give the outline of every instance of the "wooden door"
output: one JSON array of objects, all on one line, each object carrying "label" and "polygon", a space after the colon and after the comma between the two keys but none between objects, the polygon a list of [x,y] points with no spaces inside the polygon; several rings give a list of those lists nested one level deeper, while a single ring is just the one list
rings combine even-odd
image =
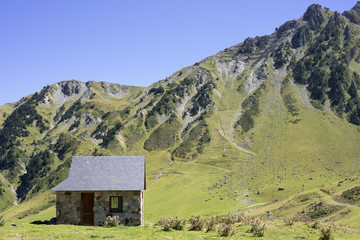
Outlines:
[{"label": "wooden door", "polygon": [[82,225],[89,225],[93,226],[94,224],[94,210],[93,212],[94,204],[94,193],[81,193],[81,211]]}]

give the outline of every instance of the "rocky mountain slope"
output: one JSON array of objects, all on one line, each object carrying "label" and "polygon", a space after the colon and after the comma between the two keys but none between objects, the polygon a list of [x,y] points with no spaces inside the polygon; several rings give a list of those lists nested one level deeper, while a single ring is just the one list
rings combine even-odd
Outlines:
[{"label": "rocky mountain slope", "polygon": [[148,189],[145,205],[150,205],[154,213],[147,216],[151,219],[158,217],[159,212],[170,215],[180,212],[218,212],[236,209],[289,196],[305,189],[309,190],[360,173],[360,53],[359,2],[353,9],[342,14],[312,4],[300,19],[287,22],[270,35],[246,39],[243,43],[228,48],[193,65],[177,71],[173,75],[146,88],[99,82],[64,81],[44,88],[41,92],[25,97],[18,102],[0,107],[0,189],[0,211],[14,203],[31,197],[54,186],[67,177],[72,155],[146,155]]}]

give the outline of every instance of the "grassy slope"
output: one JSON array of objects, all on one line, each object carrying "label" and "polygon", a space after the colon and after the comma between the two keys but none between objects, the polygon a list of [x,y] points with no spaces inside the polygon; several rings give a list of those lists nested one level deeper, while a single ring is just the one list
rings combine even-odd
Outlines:
[{"label": "grassy slope", "polygon": [[[325,113],[315,109],[307,107],[301,102],[300,90],[296,85],[291,85],[293,95],[299,103],[301,121],[296,124],[289,122],[290,118],[282,102],[280,94],[281,79],[277,77],[276,73],[272,73],[267,83],[266,94],[260,105],[262,111],[256,119],[255,128],[250,130],[249,137],[253,132],[255,137],[247,138],[253,141],[251,151],[257,153],[257,157],[242,151],[231,141],[231,123],[235,118],[242,96],[236,89],[241,82],[226,80],[217,80],[217,90],[221,93],[219,97],[214,93],[216,107],[214,111],[209,113],[205,120],[209,127],[212,140],[195,162],[177,162],[170,164],[169,151],[160,151],[146,152],[142,146],[151,132],[147,133],[130,149],[115,144],[103,152],[107,154],[128,155],[146,155],[148,189],[145,196],[146,218],[153,222],[162,216],[171,216],[178,215],[184,217],[200,213],[206,215],[242,210],[247,206],[271,201],[275,199],[281,199],[299,192],[304,184],[306,190],[317,188],[324,184],[343,178],[338,175],[346,169],[346,175],[355,173],[359,169],[353,168],[352,163],[358,154],[359,137],[358,128],[336,117],[331,113]],[[132,99],[128,96],[124,99],[115,102],[96,97],[91,102],[104,108],[121,110]],[[77,152],[85,155],[91,153],[92,141],[85,141]],[[230,175],[227,185],[207,190],[211,186],[224,180],[224,175]],[[92,132],[95,126],[75,133],[80,137],[83,132]],[[276,191],[279,186],[285,187],[285,191]],[[61,132],[60,128],[52,133],[56,136]],[[227,138],[220,135],[221,130]],[[255,193],[261,191],[260,196]],[[97,92],[98,96],[104,93]],[[95,85],[94,91],[98,91]],[[215,67],[210,65],[210,69]]]},{"label": "grassy slope", "polygon": [[227,210],[231,210],[234,208],[235,204],[231,202],[222,200],[218,196],[210,194],[207,188],[224,175],[227,171],[223,169],[196,163],[194,162],[188,162],[186,163],[175,163],[168,172],[164,173],[159,180],[149,187],[148,191],[145,192],[145,209],[149,209],[149,211],[145,211],[145,218],[148,221],[154,222],[164,216],[178,216],[188,218],[194,213],[201,214],[205,216],[222,213]]},{"label": "grassy slope", "polygon": [[[306,210],[308,205],[313,202],[323,202],[327,204],[344,206],[341,210],[328,215],[319,220],[325,226],[333,226],[335,239],[358,239],[360,232],[359,218],[360,207],[355,205],[335,201],[336,197],[346,190],[360,185],[360,177],[357,176],[327,185],[322,188],[304,192],[285,199],[281,201],[268,204],[258,208],[247,211],[245,215],[252,217],[261,218],[266,224],[265,236],[261,239],[319,239],[320,235],[320,230],[312,229],[306,224],[298,222],[291,226],[286,225],[282,219],[285,217],[291,217],[301,210]],[[36,214],[30,214],[24,217],[19,214],[19,210],[9,210],[4,214],[7,221],[4,227],[0,228],[0,239],[16,239],[20,236],[25,239],[45,239],[51,238],[72,239],[107,238],[135,239],[200,239],[217,238],[218,234],[214,232],[207,233],[203,231],[198,232],[194,231],[189,231],[187,226],[184,231],[163,232],[160,227],[148,222],[155,222],[150,218],[154,218],[159,211],[164,212],[154,203],[150,203],[153,207],[146,207],[150,202],[145,202],[146,211],[145,220],[147,223],[145,227],[130,227],[108,228],[99,227],[79,226],[58,225],[54,226],[29,224],[33,221],[42,220],[40,221],[48,220],[55,216],[55,207],[50,207]],[[177,167],[173,168],[180,172],[165,175],[164,178],[174,178],[178,184],[182,184],[186,179],[193,180],[191,176],[179,178],[181,171],[191,168],[190,172],[198,172],[197,168],[203,168],[202,164],[190,163],[179,163]],[[229,239],[255,239],[249,231],[252,226],[246,225],[235,225],[235,235]],[[214,174],[214,178],[223,173],[217,168],[210,167],[205,167],[205,172]],[[21,204],[26,208],[33,206],[37,206],[40,202],[34,200]],[[170,185],[168,197],[175,193]],[[145,197],[149,198],[150,194],[157,194],[149,191]],[[184,201],[189,201],[190,196],[184,196]],[[15,223],[17,226],[11,226],[10,223]],[[156,189],[162,188],[164,186],[157,186]],[[189,215],[181,217],[188,219]],[[202,216],[208,215],[205,211]],[[191,209],[180,210],[184,212]],[[48,196],[50,200],[54,196]],[[268,221],[269,216],[273,219]],[[349,224],[351,227],[344,227]],[[162,201],[158,197],[157,201]],[[193,206],[197,208],[200,206]]]},{"label": "grassy slope", "polygon": [[[16,200],[12,193],[11,192],[10,187],[11,189],[11,185],[0,172],[0,198],[0,212],[7,208]],[[3,126],[3,122],[5,121],[6,117],[10,115],[13,109],[9,106],[7,105],[3,105],[5,106],[0,106],[0,130]]]},{"label": "grassy slope", "polygon": [[[237,91],[238,85],[242,83],[235,80],[221,78],[216,70],[212,72],[220,79],[216,83],[216,88],[220,95],[214,94],[215,110],[205,119],[211,133],[211,142],[195,162],[176,162],[172,165],[165,161],[163,167],[153,169],[153,177],[158,173],[161,178],[147,190],[145,203],[146,208],[151,210],[146,212],[148,220],[153,221],[162,216],[175,216],[188,217],[192,214],[207,214],[243,210],[247,206],[264,203],[283,198],[301,192],[303,183],[305,190],[317,188],[323,185],[357,173],[359,169],[353,164],[357,158],[359,151],[360,135],[357,127],[346,122],[330,113],[323,112],[307,106],[301,101],[300,88],[291,83],[288,91],[296,99],[300,114],[295,118],[288,113],[282,101],[280,91],[282,78],[279,72],[272,70],[267,83],[266,94],[261,103],[262,112],[257,118],[255,128],[251,130],[255,136],[250,138],[253,142],[251,151],[255,152],[257,157],[242,151],[231,141],[232,136],[229,130],[234,119],[243,95]],[[224,179],[224,175],[232,175],[228,179],[228,183],[220,188],[207,189]],[[214,66],[209,63],[211,59],[206,62],[205,67],[213,71]],[[289,121],[297,118],[301,120],[295,124]],[[153,157],[149,162],[148,167],[155,159],[160,162],[158,158]],[[217,174],[213,174],[211,165],[216,168]],[[277,191],[278,187],[284,187],[286,191]],[[151,152],[150,156],[161,152]],[[220,135],[221,130],[227,138]],[[257,190],[262,193],[257,195]]]},{"label": "grassy slope", "polygon": [[[56,201],[56,197],[54,192],[46,191],[41,193],[40,193],[35,197],[29,200],[25,201],[18,205],[9,209],[3,213],[4,218],[7,219],[11,220],[22,219],[27,216],[31,216],[33,217],[40,213],[44,210],[46,210],[54,206]],[[53,212],[53,216],[55,216],[55,212]]]},{"label": "grassy slope", "polygon": [[11,185],[1,173],[0,174],[0,187],[1,185],[0,192],[1,190],[0,197],[0,211],[2,211],[9,207],[7,206],[14,204],[12,203],[16,201],[15,195],[11,193]]},{"label": "grassy slope", "polygon": [[[108,228],[100,227],[78,226],[58,225],[54,226],[50,225],[39,225],[29,224],[32,220],[46,219],[54,209],[50,209],[37,216],[39,218],[27,218],[27,222],[16,222],[17,226],[13,226],[6,224],[0,232],[0,239],[49,239],[49,237],[57,239],[146,239],[217,239],[215,238],[224,239],[218,236],[217,232],[193,231],[183,230],[185,231],[172,231],[168,232],[162,231],[160,227],[153,226],[139,227],[126,227]],[[249,231],[251,227],[247,225],[235,227],[235,235],[226,239],[302,239],[317,240],[320,236],[320,231],[310,228],[302,223],[296,223],[292,226],[286,226],[281,222],[276,221],[267,223],[267,229],[265,233],[265,237],[259,238],[254,237]],[[349,229],[341,227],[337,227],[334,235],[336,239],[343,239],[354,240],[358,239],[359,232]]]},{"label": "grassy slope", "polygon": [[[269,217],[281,219],[285,217],[292,217],[304,210],[306,213],[310,204],[315,202],[316,203],[323,202],[324,205],[328,205],[339,206],[340,210],[331,213],[329,212],[322,217],[321,221],[331,222],[335,224],[344,225],[360,230],[360,223],[359,218],[360,208],[359,204],[350,204],[338,198],[343,192],[349,189],[360,186],[360,176],[354,176],[343,180],[326,185],[320,189],[316,189],[299,193],[280,201],[271,203],[260,207],[256,209],[249,210],[246,214],[253,216],[257,216],[264,219],[268,219]],[[266,213],[271,213],[270,215]]]},{"label": "grassy slope", "polygon": [[13,109],[9,106],[5,105],[1,106],[0,107],[0,126],[1,126],[0,128],[2,128],[2,125],[7,116],[10,115]]},{"label": "grassy slope", "polygon": [[[294,194],[301,191],[303,183],[306,189],[313,189],[342,178],[344,176],[350,176],[359,172],[359,167],[354,163],[358,160],[360,138],[359,127],[349,124],[344,120],[340,119],[330,112],[321,111],[305,105],[301,99],[300,87],[290,83],[288,91],[295,100],[300,114],[295,117],[290,115],[285,108],[282,97],[280,93],[281,83],[284,78],[279,71],[270,70],[268,79],[266,83],[266,95],[260,102],[261,113],[256,118],[255,127],[245,134],[252,143],[251,150],[258,155],[254,157],[244,154],[234,155],[240,160],[232,163],[239,182],[242,182],[242,186],[233,186],[237,188],[248,189],[252,193],[254,202],[266,202]],[[236,115],[232,104],[238,101],[241,96],[236,90],[236,85],[232,86],[227,83],[218,91],[223,92],[219,101],[219,107],[216,113],[222,124],[217,125],[216,120],[209,124],[215,131],[224,126],[230,127],[229,120]],[[277,187],[284,187],[286,191],[277,191]],[[217,152],[212,150],[212,155],[217,157]],[[254,194],[260,190],[263,194],[259,195]],[[296,124],[290,121],[299,120]],[[225,147],[227,144],[218,144]],[[239,95],[235,97],[228,97]]]},{"label": "grassy slope", "polygon": [[[286,110],[279,99],[270,107],[268,113],[263,113],[263,116],[258,119],[259,122],[254,139],[253,151],[258,154],[258,158],[257,162],[261,163],[257,169],[259,177],[259,185],[266,186],[261,189],[264,194],[268,194],[277,193],[273,191],[279,187],[284,187],[285,191],[280,194],[273,195],[272,198],[284,196],[286,194],[290,195],[294,194],[302,189],[302,184],[304,184],[306,189],[312,189],[337,180],[343,178],[343,176],[350,176],[359,172],[359,168],[354,165],[359,155],[359,146],[360,140],[359,127],[347,123],[347,121],[337,118],[333,113],[320,111],[310,107],[305,106],[300,99],[300,88],[292,84],[294,98],[298,100],[299,115],[296,117],[301,120],[295,124],[289,121],[292,117]],[[281,96],[273,94],[276,99]],[[271,96],[266,102],[271,102]]]}]

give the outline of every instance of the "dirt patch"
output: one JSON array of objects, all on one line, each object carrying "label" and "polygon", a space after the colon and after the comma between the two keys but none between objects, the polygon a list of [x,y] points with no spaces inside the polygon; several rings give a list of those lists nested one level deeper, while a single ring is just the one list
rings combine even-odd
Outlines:
[{"label": "dirt patch", "polygon": [[302,100],[306,106],[306,107],[313,108],[312,104],[310,103],[309,98],[307,92],[307,85],[306,85],[302,87],[301,90],[301,96]]}]

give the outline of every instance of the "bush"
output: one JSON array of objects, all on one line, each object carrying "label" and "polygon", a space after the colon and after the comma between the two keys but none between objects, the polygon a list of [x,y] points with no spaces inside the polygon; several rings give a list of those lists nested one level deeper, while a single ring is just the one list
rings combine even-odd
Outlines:
[{"label": "bush", "polygon": [[190,225],[190,229],[188,230],[193,231],[201,231],[204,226],[205,222],[205,221],[200,218],[200,215],[195,216],[193,215],[189,220]]},{"label": "bush", "polygon": [[320,229],[321,225],[320,227],[320,222],[319,221],[315,221],[311,226],[311,228],[316,229]]},{"label": "bush", "polygon": [[262,221],[256,220],[258,221],[253,221],[251,224],[252,228],[251,226],[250,232],[253,233],[254,236],[259,237],[263,237],[265,233],[265,229],[266,227],[265,223],[260,222]]},{"label": "bush", "polygon": [[320,236],[319,240],[334,240],[334,236],[333,236],[331,227],[327,228],[322,228],[321,231],[321,238]]},{"label": "bush", "polygon": [[105,227],[117,227],[119,224],[119,217],[117,216],[108,216],[106,219],[105,223]]},{"label": "bush", "polygon": [[228,214],[223,216],[222,218],[222,222],[226,224],[234,224],[235,222],[235,218],[233,214],[229,213]]},{"label": "bush", "polygon": [[206,232],[212,231],[216,231],[216,224],[217,222],[215,217],[213,215],[211,218],[207,219],[205,224],[206,224],[207,229]]},{"label": "bush", "polygon": [[298,215],[294,217],[296,223],[297,222],[301,222],[307,224],[311,223],[313,220],[307,215]]},{"label": "bush", "polygon": [[285,225],[292,226],[294,224],[295,220],[295,218],[284,218],[283,220],[285,224]]},{"label": "bush", "polygon": [[171,228],[173,228],[175,230],[183,230],[186,224],[186,221],[180,218],[177,217],[177,215],[174,219],[173,217],[171,223]]},{"label": "bush", "polygon": [[171,222],[170,218],[168,218],[162,217],[164,218],[161,218],[158,222],[159,225],[163,227],[163,231],[169,231],[171,228]]},{"label": "bush", "polygon": [[4,226],[5,222],[5,220],[3,216],[4,215],[0,215],[0,226]]},{"label": "bush", "polygon": [[183,230],[185,226],[186,222],[186,221],[176,216],[175,218],[168,218],[164,217],[159,220],[158,224],[163,227],[163,231],[169,231],[170,229],[179,230]]},{"label": "bush", "polygon": [[232,228],[232,225],[230,224],[223,224],[218,231],[219,235],[219,236],[223,237],[232,236],[236,233],[235,232]]},{"label": "bush", "polygon": [[232,224],[236,223],[240,223],[245,225],[249,225],[253,220],[253,219],[246,217],[243,214],[239,213],[233,214],[229,212],[228,214],[224,215],[216,216],[216,219],[218,223]]},{"label": "bush", "polygon": [[222,215],[215,217],[217,218],[217,222],[227,224],[233,224],[237,221],[234,220],[236,220],[235,215],[229,212],[228,214]]},{"label": "bush", "polygon": [[253,221],[253,219],[249,217],[246,217],[240,214],[237,214],[237,217],[236,222],[241,223],[243,225],[250,225]]},{"label": "bush", "polygon": [[290,218],[284,218],[283,220],[285,224],[286,225],[291,226],[296,222],[302,222],[308,224],[313,221],[312,220],[312,219],[306,215],[300,215]]}]

